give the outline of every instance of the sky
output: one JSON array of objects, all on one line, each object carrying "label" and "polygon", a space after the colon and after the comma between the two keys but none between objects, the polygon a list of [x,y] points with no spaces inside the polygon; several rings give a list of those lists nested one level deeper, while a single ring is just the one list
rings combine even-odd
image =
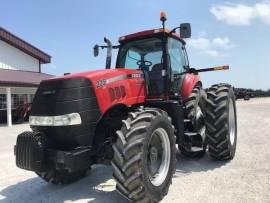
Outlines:
[{"label": "sky", "polygon": [[[0,26],[20,37],[52,56],[52,64],[42,66],[43,72],[55,75],[61,75],[68,72],[72,73],[98,69],[103,69],[105,65],[106,50],[96,58],[93,57],[93,45],[102,43],[105,36],[110,39],[116,45],[120,36],[144,30],[162,27],[159,18],[160,11],[165,11],[167,15],[166,27],[173,28],[184,22],[192,23],[192,37],[186,41],[191,67],[198,68],[204,68],[226,64],[230,65],[230,71],[219,71],[202,73],[201,77],[205,87],[221,82],[226,82],[238,87],[270,90],[270,1],[258,0],[231,0],[225,1],[215,0],[206,0],[202,1],[194,0],[185,1],[181,0],[138,0],[134,1],[120,0],[107,1],[103,0],[48,0],[44,1],[30,0],[0,0]],[[117,53],[113,53],[113,62]]]}]

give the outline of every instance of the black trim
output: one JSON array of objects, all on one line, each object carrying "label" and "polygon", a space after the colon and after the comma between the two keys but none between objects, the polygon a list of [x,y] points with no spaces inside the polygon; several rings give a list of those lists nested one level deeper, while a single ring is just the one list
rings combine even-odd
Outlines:
[{"label": "black trim", "polygon": [[89,148],[85,148],[81,149],[78,149],[67,151],[58,150],[48,149],[45,151],[46,157],[46,161],[51,163],[56,167],[61,170],[66,170],[70,172],[74,172],[79,171],[83,169],[87,169],[91,164],[91,155],[93,154],[93,150]]},{"label": "black trim", "polygon": [[46,134],[56,144],[56,148],[67,149],[78,146],[87,146],[91,145],[97,123],[101,116],[101,112],[99,108],[97,100],[93,86],[89,80],[84,78],[75,78],[73,79],[53,80],[49,80],[41,82],[34,99],[31,112],[31,116],[54,116],[72,113],[79,113],[81,117],[82,121],[81,125],[49,127],[34,126],[33,128]]},{"label": "black trim", "polygon": [[34,171],[41,171],[43,167],[43,164],[44,150],[43,146],[40,142],[39,137],[40,133],[38,132],[27,132],[27,131],[18,135],[16,145],[14,148],[14,153],[16,156],[16,163],[17,167],[27,170]]},{"label": "black trim", "polygon": [[146,106],[159,108],[167,112],[172,119],[172,123],[175,127],[176,131],[176,143],[183,143],[184,135],[184,116],[183,105],[180,101],[182,100],[180,98],[178,101],[174,100],[163,101],[159,100],[152,100],[146,101]]}]

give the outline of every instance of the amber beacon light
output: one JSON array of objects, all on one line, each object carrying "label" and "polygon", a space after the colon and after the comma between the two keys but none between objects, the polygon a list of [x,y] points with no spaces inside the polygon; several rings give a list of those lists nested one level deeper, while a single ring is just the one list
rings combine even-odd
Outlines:
[{"label": "amber beacon light", "polygon": [[161,11],[160,16],[160,20],[164,22],[165,21],[167,20],[166,13],[163,11]]}]

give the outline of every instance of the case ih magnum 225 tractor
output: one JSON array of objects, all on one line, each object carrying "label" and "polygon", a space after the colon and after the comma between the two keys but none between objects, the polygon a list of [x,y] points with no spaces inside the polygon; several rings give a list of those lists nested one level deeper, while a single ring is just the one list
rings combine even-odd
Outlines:
[{"label": "case ih magnum 225 tractor", "polygon": [[[176,145],[184,156],[194,157],[202,156],[208,148],[209,155],[217,160],[223,160],[234,159],[237,135],[235,99],[232,86],[225,84],[217,84],[204,91],[198,73],[206,71],[228,69],[228,66],[196,70],[189,67],[184,38],[190,37],[191,29],[188,23],[182,24],[170,31],[164,27],[166,17],[163,12],[160,17],[164,28],[146,31],[120,37],[118,46],[112,46],[109,40],[105,39],[106,46],[95,46],[94,52],[97,56],[99,47],[107,49],[106,69],[76,74],[72,74],[47,80],[41,82],[34,99],[30,118],[31,132],[24,132],[18,135],[15,151],[17,167],[32,171],[46,181],[55,184],[72,182],[84,176],[92,164],[111,162],[117,191],[132,202],[158,202],[167,194],[176,166]],[[115,70],[110,68],[112,48],[119,49]],[[176,29],[180,29],[180,35],[176,34]]]}]

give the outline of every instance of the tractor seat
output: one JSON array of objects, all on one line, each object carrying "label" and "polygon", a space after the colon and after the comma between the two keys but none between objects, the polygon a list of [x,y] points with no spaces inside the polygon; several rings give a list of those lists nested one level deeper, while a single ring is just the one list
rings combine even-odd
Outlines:
[{"label": "tractor seat", "polygon": [[163,94],[164,90],[164,84],[162,74],[163,64],[159,63],[161,64],[156,64],[153,66],[151,71],[149,71],[149,77],[150,81],[149,88],[149,95],[152,96],[159,96]]}]

